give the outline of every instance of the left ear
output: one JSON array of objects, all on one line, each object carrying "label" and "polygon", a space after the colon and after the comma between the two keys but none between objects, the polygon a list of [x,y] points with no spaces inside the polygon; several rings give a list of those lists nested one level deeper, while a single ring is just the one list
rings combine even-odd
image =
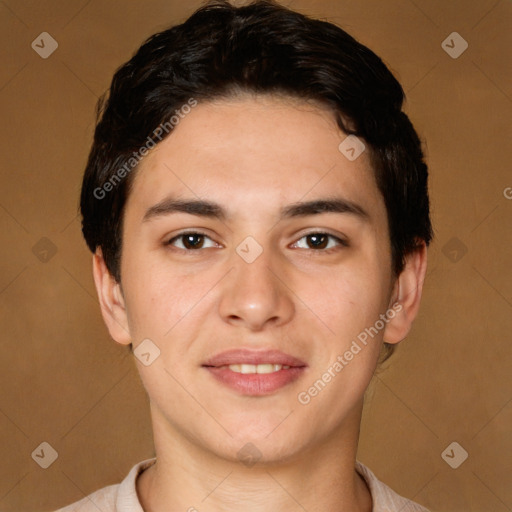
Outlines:
[{"label": "left ear", "polygon": [[395,310],[395,315],[389,319],[386,325],[383,338],[385,342],[392,344],[396,344],[403,340],[407,335],[418,312],[421,300],[422,292],[427,266],[427,248],[425,242],[421,240],[421,245],[406,256],[404,268],[396,280],[389,308]]}]

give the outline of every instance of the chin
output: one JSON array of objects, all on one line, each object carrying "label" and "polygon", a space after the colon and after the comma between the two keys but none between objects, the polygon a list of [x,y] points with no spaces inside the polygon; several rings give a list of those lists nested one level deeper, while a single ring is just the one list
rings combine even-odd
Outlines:
[{"label": "chin", "polygon": [[231,462],[239,463],[249,468],[265,465],[266,466],[279,465],[297,459],[301,450],[301,443],[288,435],[285,439],[273,438],[275,439],[248,436],[244,438],[238,437],[229,441],[229,446],[218,446],[212,447],[212,451],[219,457]]}]

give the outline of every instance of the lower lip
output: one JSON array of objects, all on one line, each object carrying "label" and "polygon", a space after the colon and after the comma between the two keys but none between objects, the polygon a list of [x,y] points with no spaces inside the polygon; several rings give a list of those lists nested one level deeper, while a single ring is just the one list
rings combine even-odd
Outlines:
[{"label": "lower lip", "polygon": [[244,374],[232,371],[228,368],[210,367],[205,367],[220,382],[241,394],[253,396],[261,396],[270,394],[298,379],[302,374],[306,367],[292,367],[288,369],[282,369],[276,372],[264,374]]}]

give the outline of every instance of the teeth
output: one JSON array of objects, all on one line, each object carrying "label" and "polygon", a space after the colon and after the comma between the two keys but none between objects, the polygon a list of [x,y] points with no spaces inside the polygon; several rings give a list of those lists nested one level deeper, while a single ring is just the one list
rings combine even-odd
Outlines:
[{"label": "teeth", "polygon": [[238,373],[247,374],[266,374],[276,372],[282,369],[289,369],[291,366],[276,364],[272,364],[269,363],[265,364],[260,364],[256,365],[248,364],[233,364],[228,366],[230,370]]}]

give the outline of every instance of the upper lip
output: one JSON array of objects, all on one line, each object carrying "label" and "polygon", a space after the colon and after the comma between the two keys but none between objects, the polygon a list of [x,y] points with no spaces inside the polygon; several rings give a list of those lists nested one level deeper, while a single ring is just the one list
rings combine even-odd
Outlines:
[{"label": "upper lip", "polygon": [[277,350],[265,350],[237,349],[233,349],[225,351],[214,356],[206,361],[202,366],[211,366],[215,367],[226,366],[234,364],[250,364],[255,365],[267,363],[293,367],[303,367],[307,366],[305,362],[295,357]]}]

